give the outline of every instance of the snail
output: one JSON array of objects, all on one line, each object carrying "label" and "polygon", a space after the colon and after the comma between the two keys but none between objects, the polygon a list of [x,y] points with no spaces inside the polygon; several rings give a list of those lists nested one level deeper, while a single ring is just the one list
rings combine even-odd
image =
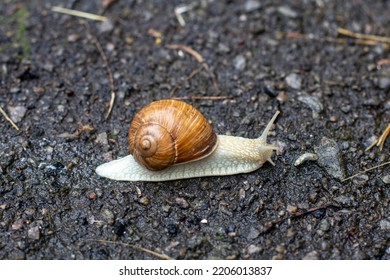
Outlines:
[{"label": "snail", "polygon": [[163,100],[153,102],[139,111],[134,118],[129,129],[128,141],[131,155],[105,163],[97,167],[96,172],[100,176],[119,181],[163,181],[210,176],[221,176],[252,172],[260,167],[267,161],[274,165],[271,159],[274,150],[278,150],[278,146],[268,144],[266,140],[272,125],[280,112],[276,112],[259,138],[253,139],[223,135],[216,135],[207,120],[200,112],[190,105],[184,102],[176,100]]}]

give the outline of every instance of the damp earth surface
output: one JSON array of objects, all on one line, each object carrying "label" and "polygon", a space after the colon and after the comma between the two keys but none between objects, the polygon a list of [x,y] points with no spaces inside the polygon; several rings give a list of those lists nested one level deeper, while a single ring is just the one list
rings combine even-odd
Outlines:
[{"label": "damp earth surface", "polygon": [[[390,167],[386,166],[359,175],[347,181],[342,179],[366,169],[389,161],[390,139],[381,152],[377,147],[364,151],[383,131],[390,119],[390,84],[389,43],[358,38],[355,33],[390,36],[390,1],[190,1],[115,1],[105,8],[100,1],[18,1],[4,0],[0,6],[0,106],[20,130],[16,130],[4,116],[0,114],[0,259],[155,259],[162,256],[148,253],[143,248],[176,259],[390,259],[390,228],[389,201]],[[253,138],[259,136],[276,109],[281,111],[268,141],[279,145],[280,151],[273,156],[274,166],[268,163],[257,171],[247,174],[152,183],[142,182],[118,182],[98,177],[94,169],[102,163],[127,155],[127,130],[136,111],[151,101],[179,97],[203,112],[217,133]],[[65,4],[67,8],[107,17],[104,22],[54,12],[51,7]],[[173,44],[189,47],[202,57],[203,62],[181,49],[167,48]],[[107,119],[113,91],[115,100]],[[340,28],[355,32],[348,36]],[[300,164],[293,164],[304,154]]]}]

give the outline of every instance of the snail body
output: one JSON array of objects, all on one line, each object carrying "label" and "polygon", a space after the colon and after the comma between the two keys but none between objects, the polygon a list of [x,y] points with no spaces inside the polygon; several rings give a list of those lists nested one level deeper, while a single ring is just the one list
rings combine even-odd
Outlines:
[{"label": "snail body", "polygon": [[[98,175],[111,179],[121,181],[165,181],[210,176],[221,176],[252,172],[260,167],[267,161],[274,165],[271,159],[274,150],[278,150],[278,146],[267,144],[267,136],[279,112],[278,110],[272,118],[259,138],[253,139],[223,135],[217,135],[213,137],[214,132],[210,132],[208,128],[202,129],[208,133],[205,138],[209,141],[204,145],[197,144],[196,146],[200,147],[201,153],[195,151],[188,141],[203,137],[189,137],[187,142],[183,143],[198,157],[191,158],[187,161],[176,162],[157,171],[143,165],[143,159],[139,160],[136,156],[130,155],[101,165],[97,167],[96,171]],[[134,140],[130,140],[135,131],[130,127],[129,134],[129,145]],[[184,102],[174,100],[169,102],[178,103],[180,108]],[[208,123],[202,115],[202,122],[206,121],[207,125],[202,124],[200,128],[207,127]],[[188,127],[182,130],[188,134],[192,131]],[[192,121],[188,123],[193,125],[197,121]],[[151,145],[146,144],[147,148]],[[134,148],[130,147],[131,152]]]}]

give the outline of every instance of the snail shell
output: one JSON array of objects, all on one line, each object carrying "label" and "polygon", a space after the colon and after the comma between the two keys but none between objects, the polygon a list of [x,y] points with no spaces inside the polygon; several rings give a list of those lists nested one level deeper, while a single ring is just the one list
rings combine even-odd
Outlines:
[{"label": "snail shell", "polygon": [[[131,155],[102,164],[96,168],[96,173],[100,176],[119,181],[165,181],[210,176],[223,176],[251,172],[259,168],[267,161],[274,165],[271,159],[274,150],[279,150],[278,146],[267,143],[267,136],[275,120],[280,112],[277,111],[267,125],[260,137],[253,139],[223,135],[215,135],[207,121],[199,112],[189,105],[183,102],[175,100],[164,100],[153,103],[141,110],[133,122],[129,131],[129,140]],[[169,148],[160,147],[160,141],[152,148],[154,144],[151,140],[156,134],[161,136],[154,137],[159,140],[168,140]],[[169,156],[166,160],[162,155],[164,151],[175,151],[174,156]],[[156,133],[150,131],[159,130],[162,122],[168,128]],[[137,151],[136,143],[141,140],[141,153]],[[144,163],[152,163],[153,167],[145,167]],[[156,164],[162,157],[163,165]],[[145,130],[144,134],[140,134],[140,130]],[[156,159],[148,155],[157,155]],[[150,148],[154,152],[149,152]]]},{"label": "snail shell", "polygon": [[134,118],[129,129],[128,140],[130,152],[138,163],[153,171],[162,170],[172,165],[199,160],[211,154],[217,148],[217,137],[208,121],[200,112],[190,105],[184,102],[176,100],[163,100],[153,102],[148,105],[139,111]]}]

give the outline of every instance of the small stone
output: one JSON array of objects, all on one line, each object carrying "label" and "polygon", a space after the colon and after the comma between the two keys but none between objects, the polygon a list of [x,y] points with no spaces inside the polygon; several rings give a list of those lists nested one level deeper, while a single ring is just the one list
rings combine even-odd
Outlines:
[{"label": "small stone", "polygon": [[108,151],[110,152],[103,153],[102,155],[105,162],[108,162],[113,160],[112,153],[112,151]]},{"label": "small stone", "polygon": [[288,6],[281,6],[277,8],[278,12],[283,15],[290,18],[296,18],[298,17],[298,13],[292,9]]},{"label": "small stone", "polygon": [[189,204],[186,199],[179,197],[175,199],[176,203],[182,208],[185,209],[189,208]]},{"label": "small stone", "polygon": [[247,238],[251,240],[255,239],[260,235],[260,231],[257,229],[253,227],[252,226],[249,230],[247,237]]},{"label": "small stone", "polygon": [[262,33],[266,30],[265,27],[261,21],[253,21],[255,22],[250,22],[249,26],[249,30],[252,34],[257,35]]},{"label": "small stone", "polygon": [[306,153],[298,157],[298,159],[294,162],[294,166],[298,166],[302,164],[307,161],[314,161],[318,160],[318,158],[317,154],[311,153]]},{"label": "small stone", "polygon": [[262,248],[253,244],[249,245],[247,249],[247,253],[251,255],[257,253],[262,252],[263,250]]},{"label": "small stone", "polygon": [[203,181],[205,182],[201,182],[200,187],[200,189],[205,190],[207,190],[209,188],[209,184],[210,185],[208,181]]},{"label": "small stone", "polygon": [[377,86],[381,89],[385,89],[390,88],[390,77],[384,76],[379,76],[377,82]]},{"label": "small stone", "polygon": [[22,228],[23,224],[24,224],[24,220],[23,219],[19,219],[13,223],[11,227],[13,231],[14,230],[20,230],[18,229]]},{"label": "small stone", "polygon": [[369,176],[366,174],[360,174],[356,176],[352,180],[354,184],[359,185],[363,185],[367,183],[369,179]]},{"label": "small stone", "polygon": [[350,112],[352,107],[350,106],[352,105],[343,105],[345,106],[341,106],[340,110],[344,113],[347,114]]},{"label": "small stone", "polygon": [[103,209],[101,212],[101,215],[104,220],[109,224],[110,224],[110,225],[114,223],[114,218],[115,218],[114,214],[111,210],[107,209]]},{"label": "small stone", "polygon": [[315,151],[318,156],[318,162],[317,160],[318,165],[322,167],[326,170],[328,174],[337,179],[343,179],[345,176],[345,172],[343,168],[343,164],[339,147],[338,148],[337,142],[332,139],[327,138],[323,137],[319,146],[315,147]]},{"label": "small stone", "polygon": [[320,224],[320,230],[324,232],[325,232],[329,231],[330,227],[329,221],[327,219],[323,219]]},{"label": "small stone", "polygon": [[350,205],[352,200],[348,196],[342,195],[339,196],[334,199],[334,200],[339,203],[346,206]]},{"label": "small stone", "polygon": [[390,221],[386,219],[384,219],[379,222],[380,226],[381,229],[384,230],[390,230]]},{"label": "small stone", "polygon": [[290,214],[294,214],[298,211],[298,207],[292,205],[288,205],[286,209]]},{"label": "small stone", "polygon": [[69,34],[67,38],[68,42],[76,42],[80,37],[80,35],[78,34]]},{"label": "small stone", "polygon": [[321,250],[324,251],[328,251],[330,247],[330,246],[329,242],[325,241],[322,241],[320,244]]},{"label": "small stone", "polygon": [[103,33],[112,31],[114,29],[114,25],[112,21],[109,19],[104,20],[100,25],[99,28],[100,33]]},{"label": "small stone", "polygon": [[47,62],[43,64],[42,67],[43,69],[49,72],[53,72],[54,66],[52,63],[48,62]]},{"label": "small stone", "polygon": [[12,94],[16,93],[19,93],[20,91],[20,87],[13,87],[11,88],[10,89],[10,93],[14,93]]},{"label": "small stone", "polygon": [[378,138],[374,135],[373,135],[363,142],[363,144],[366,149],[376,144]]},{"label": "small stone", "polygon": [[239,191],[239,195],[238,196],[239,200],[241,200],[245,199],[246,193],[244,189],[242,188],[240,188]]},{"label": "small stone", "polygon": [[226,54],[230,52],[231,51],[228,45],[221,43],[219,43],[217,49],[218,52],[220,53],[224,53]]},{"label": "small stone", "polygon": [[237,56],[233,59],[233,63],[236,70],[241,71],[245,69],[246,65],[246,60],[244,56],[243,55],[239,55]]},{"label": "small stone", "polygon": [[45,88],[40,86],[37,86],[33,87],[33,92],[39,94],[44,94],[45,92]]},{"label": "small stone", "polygon": [[199,222],[202,224],[207,224],[208,222],[208,220],[207,219],[203,219]]},{"label": "small stone", "polygon": [[286,252],[286,245],[284,244],[280,244],[276,246],[275,251],[280,254],[285,254]]},{"label": "small stone", "polygon": [[27,108],[23,106],[8,106],[8,110],[10,114],[10,118],[11,118],[13,122],[17,123],[21,121],[25,115]]},{"label": "small stone", "polygon": [[146,196],[141,196],[138,200],[139,203],[146,206],[150,204],[150,199]]},{"label": "small stone", "polygon": [[299,97],[298,95],[298,100],[308,106],[312,111],[313,118],[318,118],[319,114],[320,113],[321,113],[323,109],[323,105],[321,101],[316,97],[315,96],[311,96],[305,93],[300,93]]},{"label": "small stone", "polygon": [[165,213],[169,213],[171,210],[171,206],[169,205],[164,205],[163,204],[162,209]]},{"label": "small stone", "polygon": [[290,73],[285,79],[286,82],[288,86],[294,89],[301,89],[301,82],[302,84],[301,78],[298,74],[294,73]]},{"label": "small stone", "polygon": [[381,176],[382,181],[386,184],[390,184],[390,175],[386,175],[382,177]]},{"label": "small stone", "polygon": [[38,226],[35,226],[31,228],[28,231],[28,237],[33,240],[39,240],[40,236],[40,231]]},{"label": "small stone", "polygon": [[88,192],[87,195],[88,199],[93,200],[94,200],[98,197],[97,196],[96,192],[92,191],[90,192]]},{"label": "small stone", "polygon": [[317,251],[312,251],[310,252],[304,256],[303,260],[317,260],[319,259],[319,255]]},{"label": "small stone", "polygon": [[290,228],[287,230],[287,232],[286,236],[290,238],[290,237],[294,237],[296,235],[296,231],[294,229]]},{"label": "small stone", "polygon": [[246,12],[252,12],[259,9],[261,6],[261,2],[258,0],[247,0],[245,3],[245,4],[244,8]]},{"label": "small stone", "polygon": [[106,146],[108,145],[108,142],[107,133],[105,132],[98,134],[96,138],[95,142],[101,145]]}]

